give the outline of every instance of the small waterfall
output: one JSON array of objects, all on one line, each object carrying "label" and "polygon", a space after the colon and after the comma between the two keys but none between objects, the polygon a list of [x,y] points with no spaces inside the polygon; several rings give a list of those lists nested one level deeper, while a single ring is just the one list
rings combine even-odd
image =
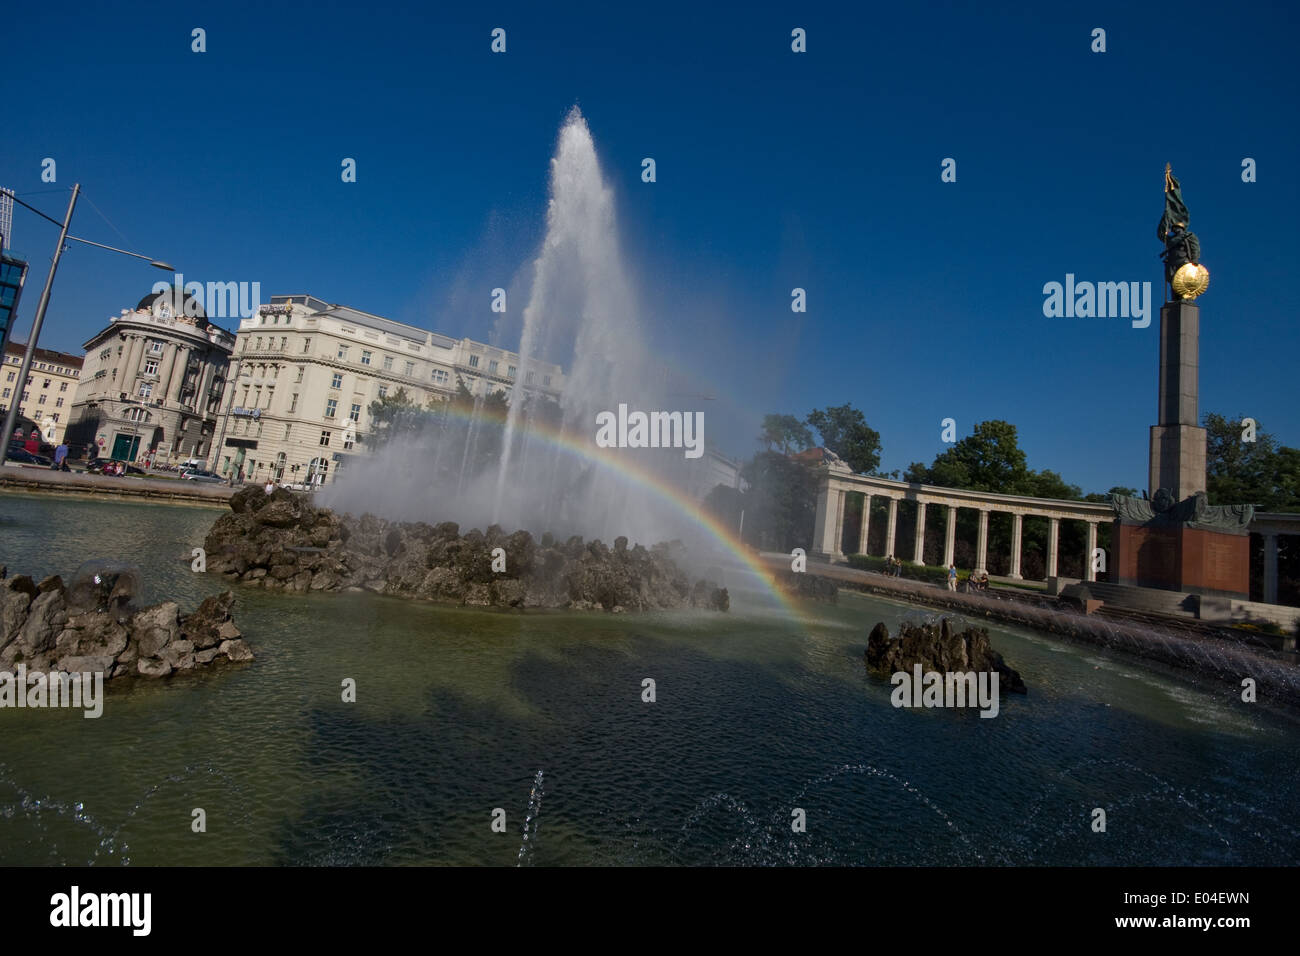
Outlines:
[{"label": "small waterfall", "polygon": [[522,841],[517,860],[517,866],[523,866],[531,848],[530,838],[535,842],[537,830],[537,818],[540,812],[541,802],[544,790],[543,785],[543,771],[539,769],[535,777],[529,797],[528,805],[522,831]]}]

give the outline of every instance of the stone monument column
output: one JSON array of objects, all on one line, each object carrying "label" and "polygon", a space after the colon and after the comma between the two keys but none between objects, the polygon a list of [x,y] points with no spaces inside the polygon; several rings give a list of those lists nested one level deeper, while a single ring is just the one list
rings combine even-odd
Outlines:
[{"label": "stone monument column", "polygon": [[1150,428],[1149,494],[1161,488],[1169,489],[1175,502],[1206,490],[1206,430],[1198,425],[1198,371],[1199,307],[1190,299],[1165,303],[1161,308],[1158,410],[1158,423]]}]

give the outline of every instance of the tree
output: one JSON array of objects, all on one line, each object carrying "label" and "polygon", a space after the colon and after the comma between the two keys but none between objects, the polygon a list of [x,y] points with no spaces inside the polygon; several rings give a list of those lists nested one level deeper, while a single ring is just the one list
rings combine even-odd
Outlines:
[{"label": "tree", "polygon": [[[977,423],[972,434],[958,441],[938,456],[930,467],[922,470],[917,462],[908,468],[908,479],[949,487],[1013,494],[1027,494],[1036,484],[1036,479],[1028,469],[1024,452],[1019,448],[1016,427],[1008,422],[995,420]],[[1057,482],[1060,478],[1052,473]]]},{"label": "tree", "polygon": [[768,414],[763,417],[762,432],[757,438],[769,452],[775,447],[788,456],[793,451],[804,451],[812,445],[812,436],[810,431],[796,416],[785,414]]},{"label": "tree", "polygon": [[1207,494],[1212,504],[1254,504],[1261,511],[1300,512],[1300,450],[1280,445],[1274,436],[1256,426],[1253,442],[1243,440],[1242,417],[1230,420],[1216,413],[1205,415],[1204,424],[1207,431]]},{"label": "tree", "polygon": [[811,549],[814,530],[816,501],[820,475],[818,471],[774,450],[757,453],[742,469],[742,476],[749,486],[740,503],[745,511],[744,538],[762,548],[784,551],[797,547]]},{"label": "tree", "polygon": [[855,473],[868,473],[879,466],[881,445],[879,433],[868,426],[861,411],[853,408],[851,403],[824,409],[816,409],[807,416],[806,423],[819,433],[822,446],[833,452],[845,461]]},{"label": "tree", "polygon": [[435,415],[432,409],[413,402],[404,388],[399,388],[392,393],[372,402],[368,409],[371,426],[365,443],[375,452],[395,440],[411,440],[433,422]]}]

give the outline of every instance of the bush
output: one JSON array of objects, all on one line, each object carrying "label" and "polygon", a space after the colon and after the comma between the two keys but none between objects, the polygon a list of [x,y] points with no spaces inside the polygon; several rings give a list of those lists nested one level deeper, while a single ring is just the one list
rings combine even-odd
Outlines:
[{"label": "bush", "polygon": [[[946,586],[948,569],[940,566],[917,565],[904,561],[901,567],[901,577]],[[874,571],[887,574],[892,573],[885,558],[859,554],[848,555],[849,566],[859,570]],[[959,585],[969,577],[969,572],[958,571]]]}]

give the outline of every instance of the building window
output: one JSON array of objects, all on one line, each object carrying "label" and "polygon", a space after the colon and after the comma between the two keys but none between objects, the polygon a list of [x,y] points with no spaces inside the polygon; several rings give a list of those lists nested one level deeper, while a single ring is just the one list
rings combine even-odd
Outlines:
[{"label": "building window", "polygon": [[63,407],[64,401],[64,397],[60,397],[56,399],[55,407]]},{"label": "building window", "polygon": [[295,381],[297,383],[301,383],[303,380],[305,368],[301,366],[297,368],[297,373]]},{"label": "building window", "polygon": [[361,405],[355,403],[351,405],[349,416],[350,420],[354,422],[359,422],[359,420],[361,409]]},{"label": "building window", "polygon": [[263,337],[258,336],[256,339],[254,350],[258,351],[262,350]]},{"label": "building window", "polygon": [[434,369],[432,372],[432,379],[435,384],[446,385],[448,381],[448,373],[442,369]]},{"label": "building window", "polygon": [[265,408],[269,410],[272,406],[274,393],[274,386],[269,386],[267,390],[267,398]]},{"label": "building window", "polygon": [[10,371],[8,375],[6,380],[9,382],[13,382],[16,376],[16,372]]},{"label": "building window", "polygon": [[289,409],[289,413],[293,413],[296,411],[296,407],[298,399],[298,393],[292,393],[291,398],[291,403]]},{"label": "building window", "polygon": [[413,377],[415,373],[415,363],[409,361],[405,363],[404,372],[407,377]]},{"label": "building window", "polygon": [[508,368],[507,377],[512,380],[516,379],[517,370],[515,366],[511,365]]},{"label": "building window", "polygon": [[153,384],[148,382],[144,383],[141,383],[139,387],[139,397],[145,398],[149,398],[152,392]]},{"label": "building window", "polygon": [[263,422],[259,419],[257,423],[256,432],[256,437],[260,438],[262,435],[263,426]]},{"label": "building window", "polygon": [[334,389],[338,389],[342,388],[343,375],[337,372],[333,374],[330,387]]},{"label": "building window", "polygon": [[60,384],[59,392],[66,392],[68,384],[66,381]]},{"label": "building window", "polygon": [[2,397],[6,399],[10,397],[11,393],[11,389],[6,387],[3,391],[3,395]]},{"label": "building window", "polygon": [[285,423],[285,429],[284,436],[283,440],[287,442],[290,437],[291,427],[291,423]]},{"label": "building window", "polygon": [[282,351],[287,350],[287,336],[282,336],[280,340],[280,350]]},{"label": "building window", "polygon": [[365,350],[363,350],[361,354],[361,364],[370,366],[372,357],[372,352]]},{"label": "building window", "polygon": [[45,403],[46,397],[44,394],[38,395],[37,404],[39,405]]},{"label": "building window", "polygon": [[392,371],[394,360],[392,356],[386,355],[383,360],[383,369],[387,371]]},{"label": "building window", "polygon": [[337,405],[338,404],[336,399],[329,399],[326,404],[325,415],[326,419],[334,419],[336,415]]},{"label": "building window", "polygon": [[60,417],[59,413],[55,413],[52,415],[52,419],[55,423],[59,421]]},{"label": "building window", "polygon": [[304,339],[302,352],[305,354],[309,353],[311,344],[311,338],[309,337]]},{"label": "building window", "polygon": [[346,361],[349,349],[348,346],[340,344],[337,349],[337,358],[341,361]]},{"label": "building window", "polygon": [[380,385],[378,388],[378,398],[383,399],[387,397],[388,390],[386,385]]},{"label": "building window", "polygon": [[157,375],[159,364],[158,360],[152,359],[147,359],[144,364],[144,374],[149,375]]},{"label": "building window", "polygon": [[329,446],[330,442],[331,432],[327,430],[323,430],[321,433],[319,444],[326,447]]},{"label": "building window", "polygon": [[46,378],[43,382],[42,388],[48,388],[51,383],[50,379]]},{"label": "building window", "polygon": [[552,376],[548,375],[544,377],[544,387],[550,387],[552,383]]},{"label": "building window", "polygon": [[477,368],[479,364],[479,355],[471,355],[469,361],[469,366],[473,368]]},{"label": "building window", "polygon": [[498,371],[498,362],[495,360],[490,360],[489,365],[489,374],[496,375]]},{"label": "building window", "polygon": [[164,343],[160,340],[149,340],[149,351],[154,354],[162,354]]}]

